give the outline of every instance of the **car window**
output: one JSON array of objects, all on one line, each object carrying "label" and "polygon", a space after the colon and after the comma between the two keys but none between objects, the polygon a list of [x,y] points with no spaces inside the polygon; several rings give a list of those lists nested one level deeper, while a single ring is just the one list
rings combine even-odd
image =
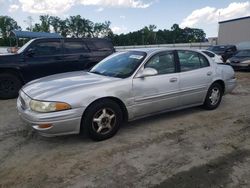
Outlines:
[{"label": "car window", "polygon": [[87,52],[88,50],[87,46],[82,42],[81,41],[77,42],[73,41],[65,41],[64,44],[64,52],[68,54],[76,53],[80,53]]},{"label": "car window", "polygon": [[209,66],[209,62],[208,61],[204,56],[199,53],[191,51],[187,51],[183,50],[184,51],[178,51],[179,60],[180,64],[181,72],[189,71],[205,67]]},{"label": "car window", "polygon": [[212,53],[207,51],[201,51],[210,57],[212,58],[216,56]]},{"label": "car window", "polygon": [[163,74],[174,73],[175,71],[175,67],[174,56],[172,52],[168,52],[170,53],[158,54],[154,56],[146,63],[145,68],[147,68],[147,67],[156,69],[158,72],[158,74]]},{"label": "car window", "polygon": [[50,41],[52,42],[40,42],[36,43],[33,47],[35,56],[41,56],[54,55],[61,54],[62,50],[61,43],[60,41],[52,41],[54,42]]},{"label": "car window", "polygon": [[92,51],[113,51],[113,47],[112,43],[104,40],[89,40],[91,41],[87,41],[88,48]]}]

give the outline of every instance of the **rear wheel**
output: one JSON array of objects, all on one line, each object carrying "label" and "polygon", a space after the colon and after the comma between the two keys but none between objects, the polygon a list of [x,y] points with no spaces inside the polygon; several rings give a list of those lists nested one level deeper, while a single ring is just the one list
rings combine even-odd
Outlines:
[{"label": "rear wheel", "polygon": [[219,83],[215,83],[211,85],[208,91],[205,101],[203,105],[205,109],[211,110],[216,109],[219,105],[221,101],[223,93],[222,92],[222,87]]},{"label": "rear wheel", "polygon": [[115,101],[109,99],[105,99],[105,100],[95,102],[89,107],[84,115],[83,120],[82,128],[87,131],[88,135],[91,139],[99,141],[107,139],[115,135],[119,128],[122,122],[122,112],[118,104],[114,102]]},{"label": "rear wheel", "polygon": [[0,74],[0,99],[7,99],[16,98],[18,95],[18,93],[22,85],[22,83],[18,77],[12,74],[7,73],[4,73]]}]

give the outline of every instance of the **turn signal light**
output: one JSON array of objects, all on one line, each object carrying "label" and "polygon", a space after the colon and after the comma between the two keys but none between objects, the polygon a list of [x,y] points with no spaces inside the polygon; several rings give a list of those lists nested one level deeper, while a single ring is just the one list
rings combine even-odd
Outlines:
[{"label": "turn signal light", "polygon": [[37,128],[45,129],[53,127],[52,126],[52,124],[41,124],[37,126],[39,127]]},{"label": "turn signal light", "polygon": [[56,112],[57,111],[70,109],[72,107],[68,104],[66,103],[62,103],[59,102],[55,103]]}]

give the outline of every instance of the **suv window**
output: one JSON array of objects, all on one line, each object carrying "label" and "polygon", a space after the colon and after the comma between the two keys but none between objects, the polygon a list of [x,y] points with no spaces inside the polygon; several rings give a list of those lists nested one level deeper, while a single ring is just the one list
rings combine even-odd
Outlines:
[{"label": "suv window", "polygon": [[161,53],[154,56],[146,63],[145,68],[148,67],[156,69],[158,72],[158,74],[163,74],[174,73],[175,71],[175,65],[174,56],[172,52],[167,52],[169,53]]},{"label": "suv window", "polygon": [[113,46],[111,42],[104,40],[88,40],[90,41],[86,41],[86,42],[88,46],[91,51],[113,51]]},{"label": "suv window", "polygon": [[82,42],[80,41],[65,41],[64,44],[64,52],[68,54],[75,53],[80,53],[87,52],[88,50],[87,46]]},{"label": "suv window", "polygon": [[59,41],[53,41],[49,42],[37,42],[33,47],[35,56],[41,56],[54,55],[61,54],[62,52],[61,42]]},{"label": "suv window", "polygon": [[199,53],[191,51],[187,51],[183,50],[184,51],[178,51],[178,53],[180,64],[181,72],[189,71],[205,67],[209,66],[209,64],[208,60],[204,56]]}]

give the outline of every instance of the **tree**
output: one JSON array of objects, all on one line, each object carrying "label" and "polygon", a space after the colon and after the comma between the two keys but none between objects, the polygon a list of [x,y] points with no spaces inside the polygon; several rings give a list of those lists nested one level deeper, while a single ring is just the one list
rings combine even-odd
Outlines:
[{"label": "tree", "polygon": [[28,24],[28,28],[27,26],[26,30],[31,31],[33,31],[33,21],[34,21],[32,17],[30,16],[28,16],[26,20],[23,21],[27,24]]},{"label": "tree", "polygon": [[22,27],[18,26],[17,22],[13,19],[11,17],[5,16],[0,16],[0,36],[1,34],[2,38],[6,38],[8,37],[8,33],[12,30],[20,30],[21,28]]},{"label": "tree", "polygon": [[60,25],[62,21],[59,17],[55,16],[50,16],[49,18],[49,22],[52,27],[54,32],[57,33],[61,32],[60,31]]},{"label": "tree", "polygon": [[14,39],[10,39],[9,40],[8,35],[11,30],[20,30],[21,28],[22,27],[18,26],[17,22],[13,19],[11,17],[5,16],[0,16],[0,46],[5,46],[9,45],[9,42],[12,43],[14,42]]},{"label": "tree", "polygon": [[40,26],[42,32],[50,32],[50,16],[48,15],[41,15],[40,18],[41,23]]},{"label": "tree", "polygon": [[199,42],[203,42],[205,40],[205,36],[206,36],[203,30],[195,28],[183,28],[185,29],[180,28],[178,24],[173,24],[173,25],[170,30],[165,29],[156,31],[156,27],[155,25],[151,25],[147,26],[140,30],[133,32],[127,33],[129,34],[114,35],[112,38],[114,45],[131,45],[152,44],[158,44],[179,43]]}]

